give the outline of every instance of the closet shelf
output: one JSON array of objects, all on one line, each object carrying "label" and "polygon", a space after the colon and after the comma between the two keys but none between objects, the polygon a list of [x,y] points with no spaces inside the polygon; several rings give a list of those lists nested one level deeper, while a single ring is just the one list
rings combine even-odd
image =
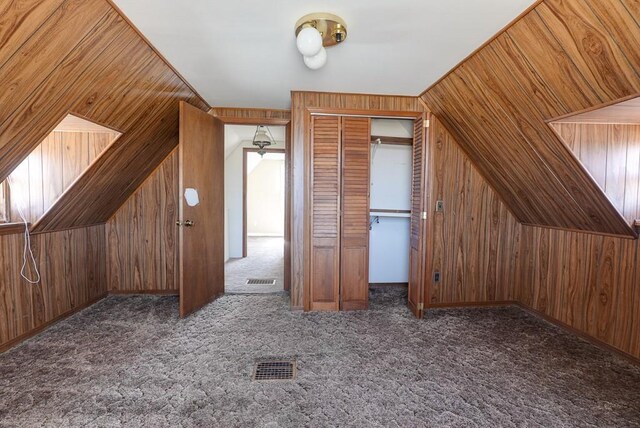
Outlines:
[{"label": "closet shelf", "polygon": [[0,223],[0,235],[6,235],[23,233],[25,229],[25,227],[24,223],[20,222],[15,222],[13,223]]},{"label": "closet shelf", "polygon": [[402,145],[413,146],[413,138],[409,137],[395,137],[381,136],[371,135],[371,144],[377,144],[378,138],[382,144]]},{"label": "closet shelf", "polygon": [[382,209],[370,209],[370,216],[387,217],[410,217],[412,211],[408,210],[404,210]]}]

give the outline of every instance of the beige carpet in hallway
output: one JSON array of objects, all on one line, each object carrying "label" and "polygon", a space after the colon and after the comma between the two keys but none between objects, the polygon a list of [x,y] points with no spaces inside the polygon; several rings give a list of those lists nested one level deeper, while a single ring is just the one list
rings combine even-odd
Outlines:
[{"label": "beige carpet in hallway", "polygon": [[[248,237],[247,244],[247,258],[230,259],[225,265],[225,293],[275,293],[284,291],[283,279],[284,271],[284,239],[281,237]],[[248,278],[255,278],[276,279],[275,285],[245,285]]]}]

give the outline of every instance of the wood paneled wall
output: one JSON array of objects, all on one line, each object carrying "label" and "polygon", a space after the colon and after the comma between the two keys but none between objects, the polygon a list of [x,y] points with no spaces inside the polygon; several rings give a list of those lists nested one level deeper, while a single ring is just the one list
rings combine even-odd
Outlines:
[{"label": "wood paneled wall", "polygon": [[422,94],[425,103],[446,125],[487,180],[500,195],[520,221],[529,224],[630,236],[636,235],[593,180],[545,121],[640,93],[640,56],[637,47],[640,42],[640,8],[626,0],[606,0],[589,2],[581,0],[545,0]]},{"label": "wood paneled wall", "polygon": [[309,109],[317,108],[344,112],[348,110],[379,112],[423,112],[423,106],[416,97],[309,92],[292,91],[292,124],[291,164],[292,172],[292,203],[291,214],[293,220],[291,234],[291,306],[295,309],[303,309],[305,304],[305,293],[309,291],[309,264],[310,246],[308,202],[310,185],[308,176],[309,168],[309,146],[310,115]]},{"label": "wood paneled wall", "polygon": [[579,159],[613,204],[631,225],[640,215],[640,125],[626,124],[557,123],[552,125],[561,137]]},{"label": "wood paneled wall", "polygon": [[[432,115],[430,134],[430,167],[427,171],[431,204],[427,216],[428,225],[427,248],[426,291],[425,306],[447,306],[459,304],[516,301],[517,297],[514,287],[521,229],[520,225],[497,194],[483,178],[440,121]],[[444,202],[444,212],[436,212],[435,205],[438,200]],[[440,283],[433,282],[435,271],[441,272]]]},{"label": "wood paneled wall", "polygon": [[124,204],[106,224],[107,246],[107,275],[110,292],[119,293],[151,293],[155,292],[166,293],[178,293],[179,286],[178,245],[178,229],[175,223],[178,219],[178,155],[177,149],[172,152],[140,187]]},{"label": "wood paneled wall", "polygon": [[524,226],[521,232],[519,273],[515,282],[519,302],[580,332],[640,359],[640,263],[639,240],[635,240],[558,230]]},{"label": "wood paneled wall", "polygon": [[42,219],[36,230],[49,231],[107,222],[111,216],[173,149],[177,143],[178,121],[178,101],[184,100],[204,110],[210,110],[208,105],[129,23],[108,0],[28,0],[4,2],[0,7],[3,24],[0,29],[0,86],[12,90],[0,92],[0,181],[13,171],[69,112],[122,132],[122,136],[74,184]]},{"label": "wood paneled wall", "polygon": [[0,235],[0,351],[9,347],[15,342],[54,321],[99,299],[107,293],[104,225],[36,235],[32,237],[34,253],[42,279],[40,283],[33,285],[23,280],[20,275],[24,238],[22,234]]},{"label": "wood paneled wall", "polygon": [[18,204],[22,205],[23,213],[29,222],[34,223],[46,212],[63,193],[112,142],[117,138],[118,134],[114,132],[66,132],[54,131],[45,138],[11,174],[8,179],[11,180],[11,217],[11,221],[21,221],[18,212]]}]

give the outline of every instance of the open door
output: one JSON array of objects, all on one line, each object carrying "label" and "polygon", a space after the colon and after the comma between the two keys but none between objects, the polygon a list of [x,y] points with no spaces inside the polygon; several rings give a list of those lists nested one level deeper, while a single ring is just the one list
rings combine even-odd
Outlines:
[{"label": "open door", "polygon": [[180,276],[180,316],[184,317],[197,310],[224,293],[224,125],[220,120],[205,112],[184,102],[180,102],[179,144],[179,254]]},{"label": "open door", "polygon": [[408,306],[417,318],[422,318],[423,314],[424,275],[425,267],[425,257],[426,209],[425,205],[426,193],[425,174],[427,159],[426,137],[428,133],[425,127],[425,118],[415,119],[414,126],[412,181],[411,208],[410,231],[409,275],[408,292]]}]

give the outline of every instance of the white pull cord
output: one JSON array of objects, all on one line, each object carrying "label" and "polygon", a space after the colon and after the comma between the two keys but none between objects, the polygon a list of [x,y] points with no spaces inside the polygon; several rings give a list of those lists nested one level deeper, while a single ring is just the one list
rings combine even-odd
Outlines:
[{"label": "white pull cord", "polygon": [[[16,208],[25,228],[24,235],[25,240],[23,254],[23,262],[20,273],[21,277],[31,284],[36,284],[40,282],[41,278],[32,249],[31,244],[30,233],[27,220],[22,209],[23,201],[20,199],[16,205]],[[32,279],[27,276],[26,269],[28,264],[31,264],[36,275],[36,279]],[[11,178],[8,176],[7,183],[11,191]]]}]

